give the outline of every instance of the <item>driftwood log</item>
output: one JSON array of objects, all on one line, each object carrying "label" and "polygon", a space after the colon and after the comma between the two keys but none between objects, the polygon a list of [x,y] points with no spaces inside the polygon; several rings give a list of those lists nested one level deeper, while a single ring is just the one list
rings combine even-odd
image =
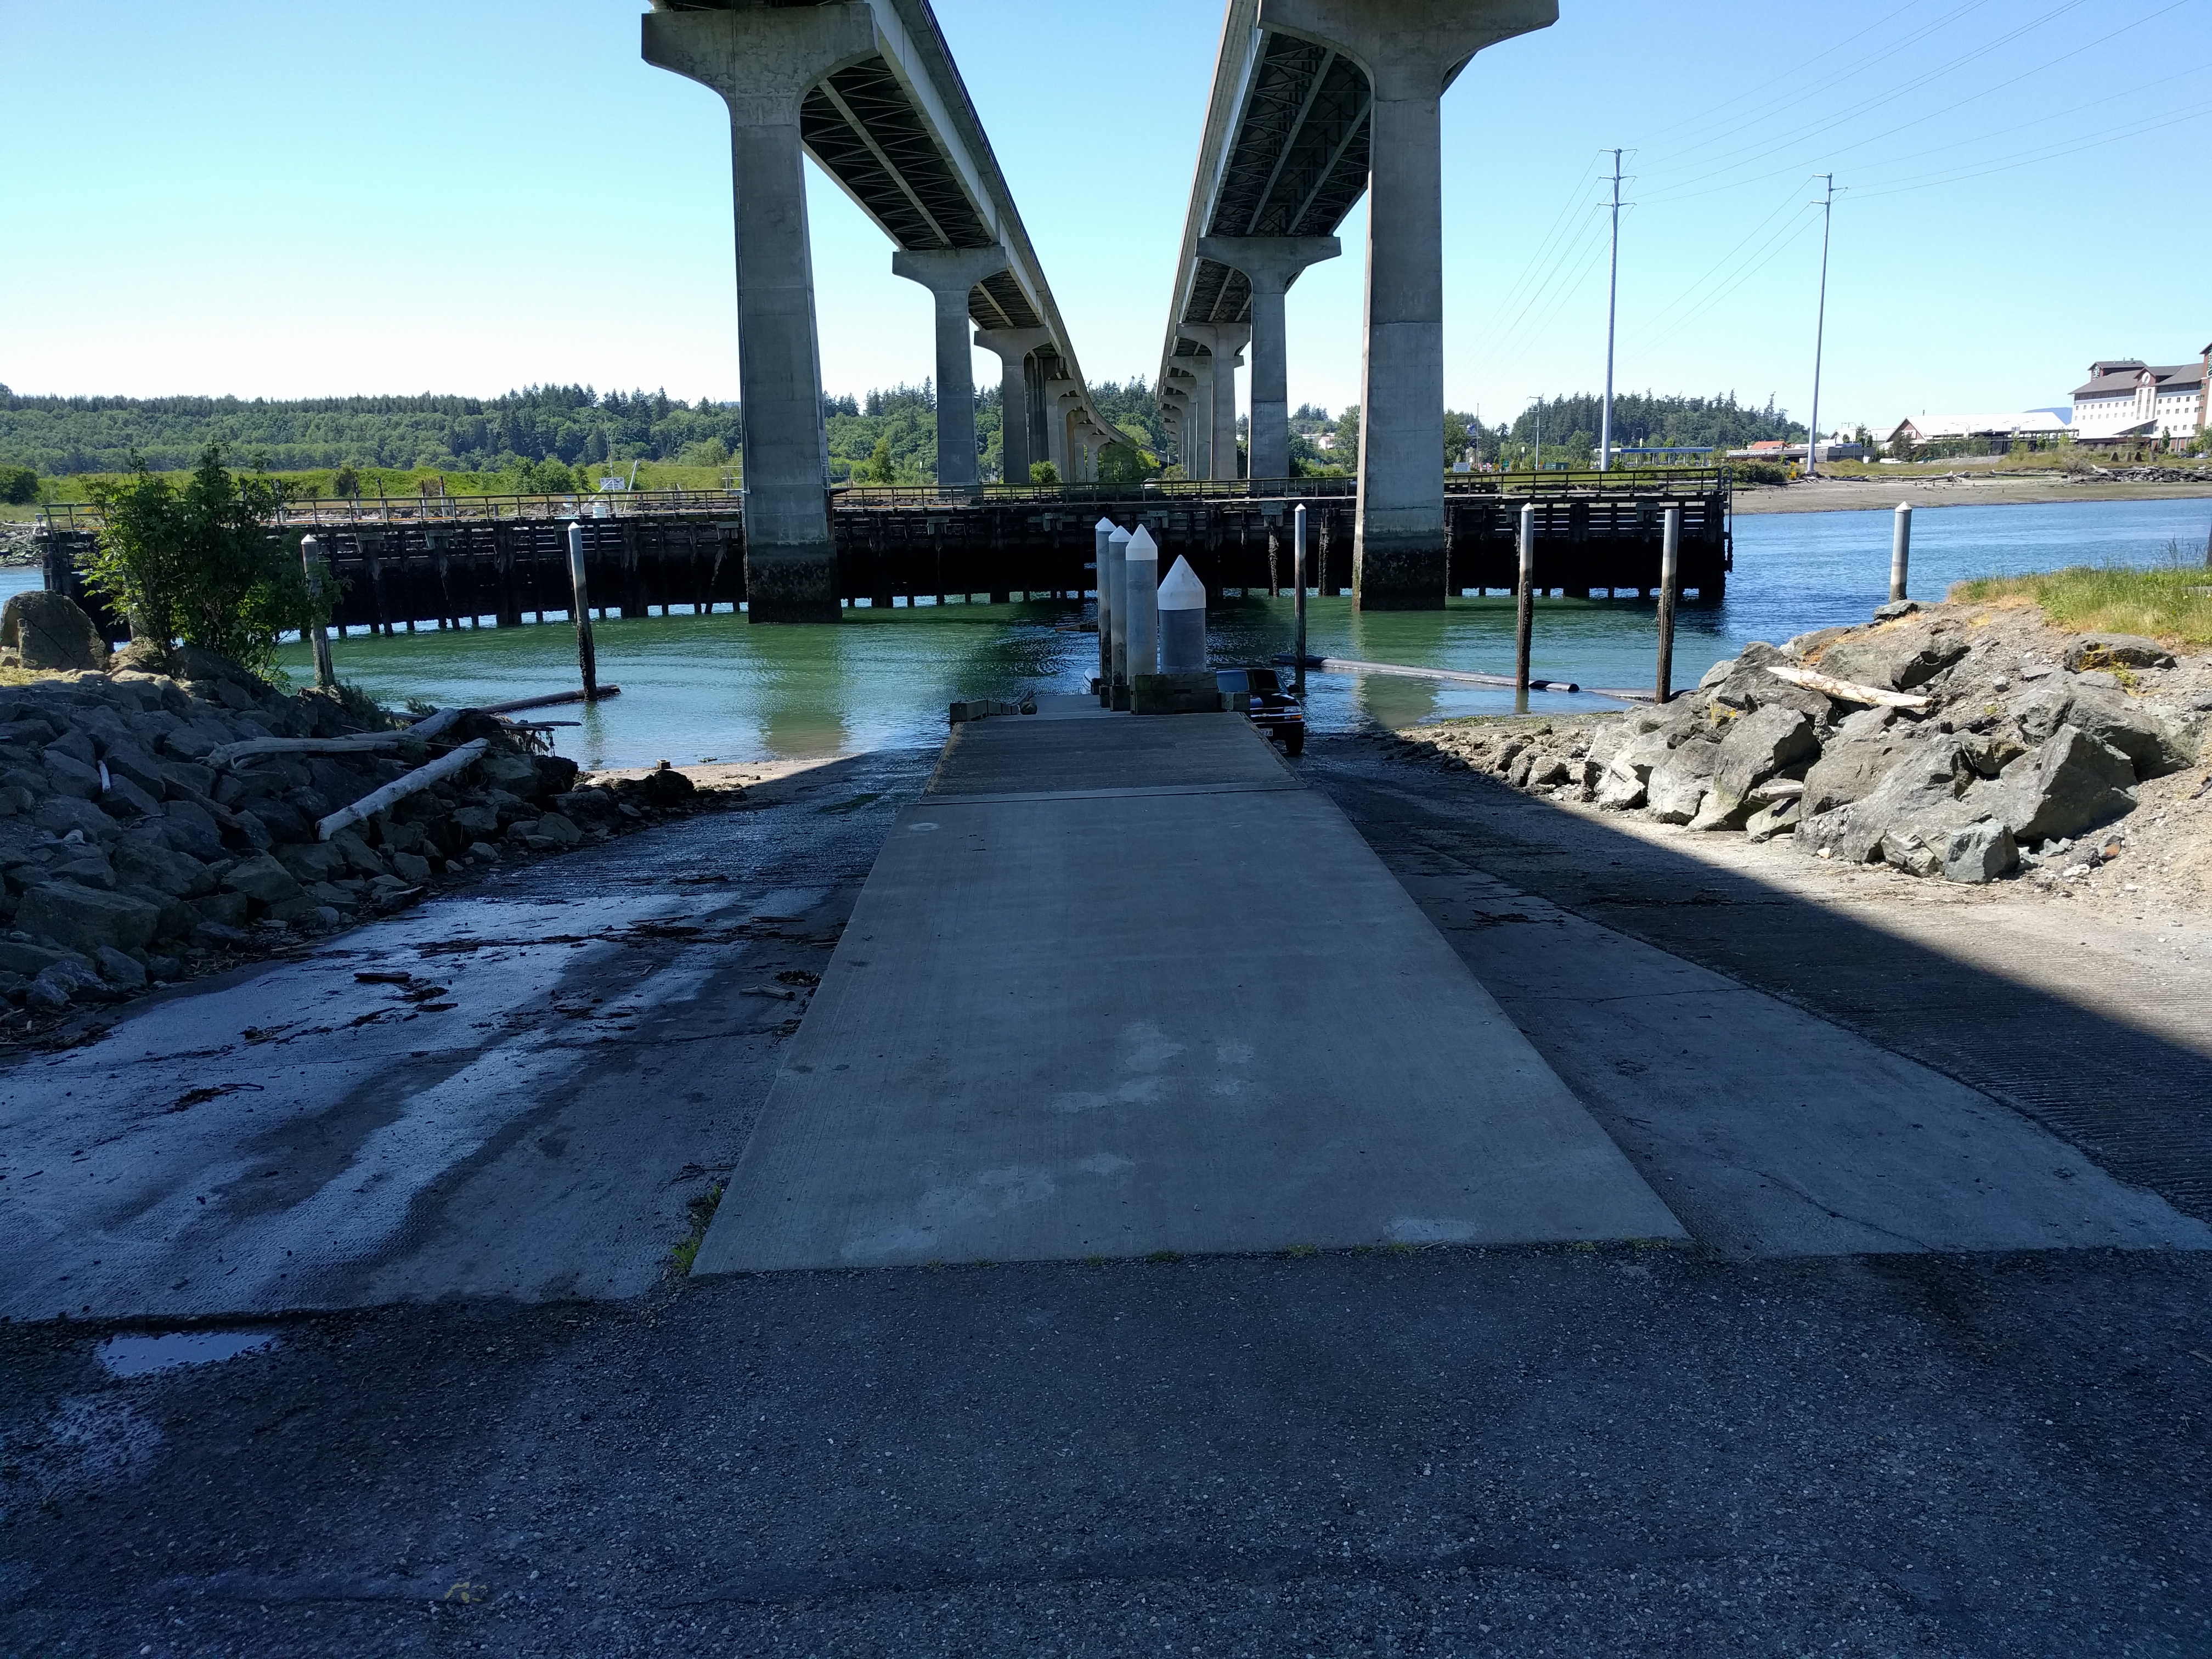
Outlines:
[{"label": "driftwood log", "polygon": [[386,784],[361,799],[321,819],[317,825],[317,840],[326,842],[337,833],[412,794],[465,769],[487,750],[489,739],[481,738],[471,741]]},{"label": "driftwood log", "polygon": [[1810,670],[1768,662],[1758,664],[1759,671],[1843,702],[1909,709],[1924,709],[1931,706],[1932,699],[1843,680]]}]

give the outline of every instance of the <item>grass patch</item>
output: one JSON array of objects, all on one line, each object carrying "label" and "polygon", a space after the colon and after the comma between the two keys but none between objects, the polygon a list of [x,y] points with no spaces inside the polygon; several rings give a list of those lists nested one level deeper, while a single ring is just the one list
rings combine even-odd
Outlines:
[{"label": "grass patch", "polygon": [[690,1231],[672,1249],[672,1264],[677,1276],[688,1276],[692,1270],[703,1240],[726,1190],[726,1183],[717,1182],[690,1200],[685,1207],[691,1224]]},{"label": "grass patch", "polygon": [[2023,601],[2036,605],[2054,625],[2071,631],[2124,633],[2154,637],[2174,645],[2212,645],[2212,569],[2185,556],[2178,544],[2170,544],[2166,561],[2150,568],[2076,566],[2053,572],[2016,576],[1978,578],[1954,585],[1948,596],[1953,600],[1984,603]]}]

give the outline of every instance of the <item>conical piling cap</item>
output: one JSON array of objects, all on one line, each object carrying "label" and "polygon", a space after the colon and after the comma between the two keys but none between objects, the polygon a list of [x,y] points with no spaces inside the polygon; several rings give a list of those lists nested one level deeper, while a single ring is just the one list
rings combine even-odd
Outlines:
[{"label": "conical piling cap", "polygon": [[1127,532],[1116,526],[1107,538],[1109,549],[1118,544],[1125,550],[1132,539]]},{"label": "conical piling cap", "polygon": [[1206,590],[1185,557],[1180,556],[1158,588],[1158,605],[1160,610],[1204,610],[1206,604]]},{"label": "conical piling cap", "polygon": [[1158,553],[1157,544],[1146,527],[1140,524],[1129,538],[1129,545],[1127,556],[1131,562],[1157,563]]},{"label": "conical piling cap", "polygon": [[1095,532],[1109,533],[1117,528],[1113,520],[1103,515],[1094,526]]}]

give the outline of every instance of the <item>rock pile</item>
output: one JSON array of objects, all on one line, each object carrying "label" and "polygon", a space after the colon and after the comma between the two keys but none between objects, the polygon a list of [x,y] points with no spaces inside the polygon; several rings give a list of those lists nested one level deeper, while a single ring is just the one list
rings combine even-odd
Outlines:
[{"label": "rock pile", "polygon": [[[454,878],[518,852],[555,852],[705,803],[684,774],[666,768],[605,787],[580,779],[575,762],[536,751],[532,734],[489,714],[462,714],[427,738],[410,734],[399,722],[319,693],[288,695],[224,659],[186,647],[173,677],[131,670],[53,675],[0,690],[0,997],[19,1010],[0,1029],[20,1033],[75,1002],[106,1000],[410,902],[450,872]],[[484,750],[459,773],[321,840],[318,822],[442,753],[481,738]],[[233,745],[273,738],[335,738],[383,730],[397,739],[372,752],[233,754]]]},{"label": "rock pile", "polygon": [[1923,609],[1910,602],[1884,608],[1869,627],[1819,630],[1777,647],[1755,642],[1668,704],[1589,720],[1457,724],[1422,732],[1414,744],[1501,776],[1521,789],[1578,799],[1702,831],[1740,832],[1757,842],[1787,835],[1808,854],[1982,884],[2036,864],[2133,811],[2142,783],[2187,768],[2196,758],[2212,704],[2212,675],[2200,659],[2181,662],[2154,641],[2127,636],[2055,636],[2036,619],[1999,607]]}]

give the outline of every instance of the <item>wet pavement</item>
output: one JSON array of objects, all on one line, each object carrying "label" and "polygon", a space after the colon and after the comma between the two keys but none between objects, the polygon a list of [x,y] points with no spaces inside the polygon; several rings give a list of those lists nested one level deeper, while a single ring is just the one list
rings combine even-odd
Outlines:
[{"label": "wet pavement", "polygon": [[658,829],[488,878],[473,890],[136,1005],[95,1043],[14,1059],[0,1076],[0,1228],[12,1243],[0,1282],[0,1315],[9,1318],[192,1316],[358,1305],[460,1294],[524,1297],[637,1296],[658,1280],[690,1225],[686,1208],[729,1170],[893,811],[925,779],[933,754],[902,751],[833,763],[757,788],[746,807]]}]

